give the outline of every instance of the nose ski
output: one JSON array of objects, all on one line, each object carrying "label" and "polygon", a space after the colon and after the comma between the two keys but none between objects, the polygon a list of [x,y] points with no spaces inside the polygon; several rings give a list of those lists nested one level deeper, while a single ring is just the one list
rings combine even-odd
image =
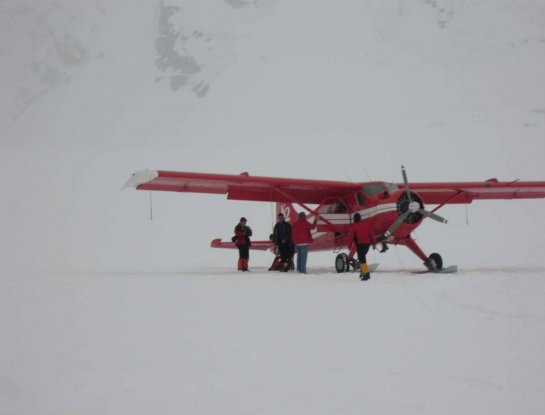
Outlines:
[{"label": "nose ski", "polygon": [[413,274],[425,274],[429,273],[444,274],[450,274],[455,273],[459,270],[457,265],[453,265],[446,268],[438,269],[434,270],[418,271],[413,272]]}]

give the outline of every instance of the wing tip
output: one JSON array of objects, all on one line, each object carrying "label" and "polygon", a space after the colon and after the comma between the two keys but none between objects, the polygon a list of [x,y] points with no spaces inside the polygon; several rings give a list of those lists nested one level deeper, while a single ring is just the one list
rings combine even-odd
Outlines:
[{"label": "wing tip", "polygon": [[133,173],[132,175],[122,189],[123,190],[127,188],[131,187],[136,189],[141,184],[149,182],[159,176],[156,170],[145,169],[147,170],[143,170]]}]

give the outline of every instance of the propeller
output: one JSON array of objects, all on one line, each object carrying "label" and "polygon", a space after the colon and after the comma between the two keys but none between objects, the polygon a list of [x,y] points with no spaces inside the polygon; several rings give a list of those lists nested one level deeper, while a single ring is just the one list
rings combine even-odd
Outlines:
[{"label": "propeller", "polygon": [[408,218],[410,214],[414,214],[417,213],[423,216],[437,221],[443,223],[447,223],[446,219],[434,213],[428,211],[422,208],[420,202],[416,200],[413,200],[411,193],[406,171],[404,166],[401,166],[402,174],[405,187],[405,191],[408,204],[407,210],[400,215],[392,224],[382,236],[383,237],[379,239],[385,239],[392,235],[403,222]]}]

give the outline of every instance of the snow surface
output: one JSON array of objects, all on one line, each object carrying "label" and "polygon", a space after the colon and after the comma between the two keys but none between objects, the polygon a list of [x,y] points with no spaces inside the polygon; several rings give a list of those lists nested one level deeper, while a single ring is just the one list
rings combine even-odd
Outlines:
[{"label": "snow surface", "polygon": [[361,181],[366,179],[400,181],[400,166],[405,163],[410,181],[505,180],[545,180],[545,2],[528,0],[416,1],[205,0],[201,1],[5,0],[0,3],[0,177],[4,178],[0,211],[0,414],[209,414],[392,413],[415,414],[536,414],[545,411],[545,200],[476,202],[467,208],[452,205],[441,210],[449,225],[426,222],[415,234],[426,252],[441,252],[447,265],[458,264],[457,275],[413,275],[423,265],[402,247],[370,258],[382,265],[364,285],[354,276],[333,274],[333,253],[310,253],[307,275],[267,273],[272,257],[267,253],[252,253],[250,274],[234,272],[236,253],[208,248],[213,237],[229,238],[239,216],[247,216],[257,238],[267,238],[272,221],[270,204],[230,202],[219,196],[153,193],[151,221],[149,193],[121,189],[132,173],[145,168]]}]

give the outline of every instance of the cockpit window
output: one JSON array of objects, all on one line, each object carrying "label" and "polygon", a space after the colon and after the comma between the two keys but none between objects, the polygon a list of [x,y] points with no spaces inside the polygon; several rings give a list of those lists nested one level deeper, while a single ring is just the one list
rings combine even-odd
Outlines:
[{"label": "cockpit window", "polygon": [[366,201],[366,196],[361,192],[357,192],[356,195],[357,204],[360,206],[363,205],[365,205]]},{"label": "cockpit window", "polygon": [[363,186],[363,192],[368,196],[373,196],[383,192],[387,190],[385,185],[383,184],[385,183],[373,183]]},{"label": "cockpit window", "polygon": [[370,183],[365,185],[362,189],[364,193],[368,196],[373,196],[382,193],[386,191],[389,193],[395,192],[399,189],[393,184],[381,182],[379,183]]}]

